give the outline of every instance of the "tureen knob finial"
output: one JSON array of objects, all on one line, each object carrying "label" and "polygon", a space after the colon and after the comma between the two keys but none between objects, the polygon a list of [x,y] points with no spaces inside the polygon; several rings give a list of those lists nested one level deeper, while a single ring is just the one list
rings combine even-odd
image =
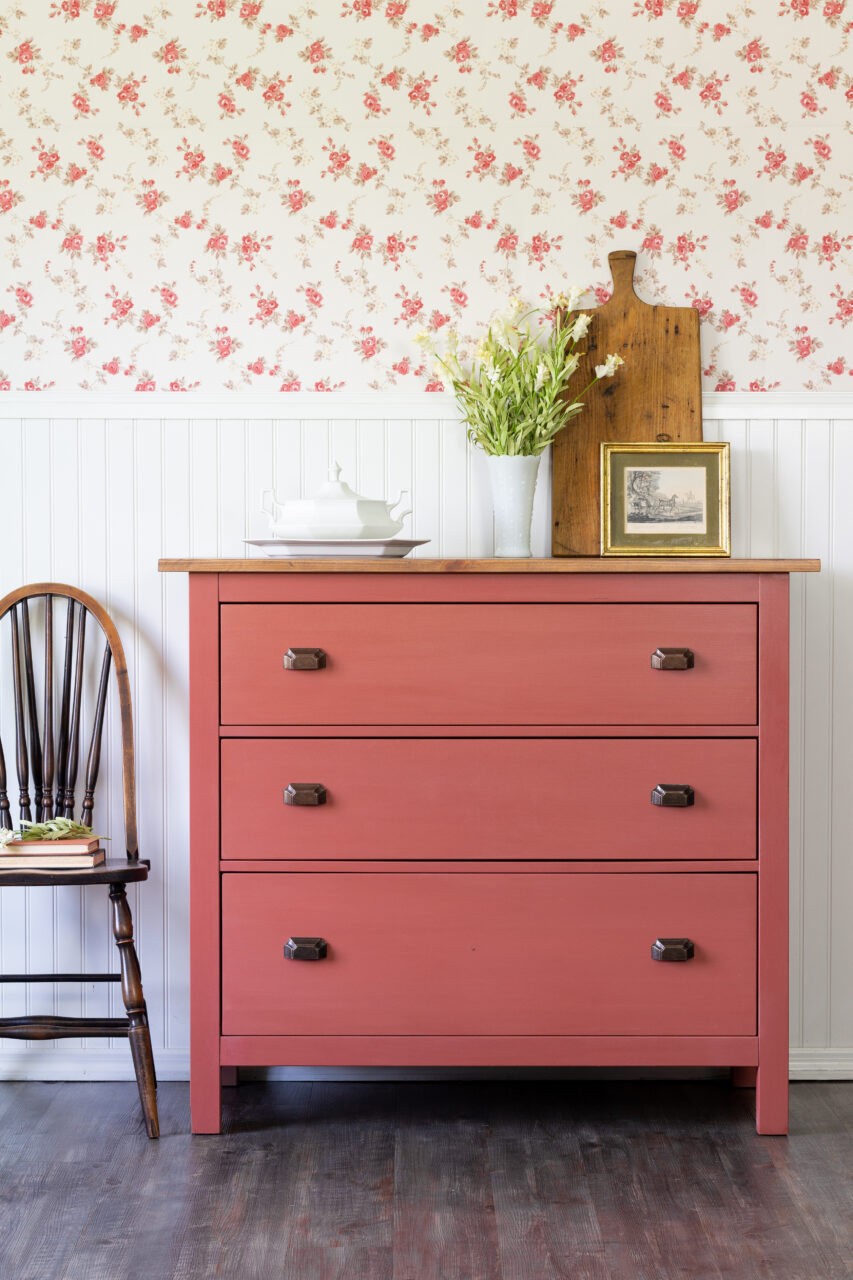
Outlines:
[{"label": "tureen knob finial", "polygon": [[329,479],[334,482],[338,482],[339,481],[342,469],[340,465],[337,461],[333,461],[329,470]]}]

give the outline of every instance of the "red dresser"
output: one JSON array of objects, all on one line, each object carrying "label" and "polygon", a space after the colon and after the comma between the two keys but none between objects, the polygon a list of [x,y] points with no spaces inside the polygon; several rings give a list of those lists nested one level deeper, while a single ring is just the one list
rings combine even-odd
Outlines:
[{"label": "red dresser", "polygon": [[787,929],[788,575],[817,561],[637,560],[493,561],[162,561],[161,569],[190,572],[192,1122],[194,1132],[219,1132],[221,1071],[243,1065],[511,1065],[732,1066],[736,1084],[757,1086],[757,1128],[780,1134],[787,1130]]}]

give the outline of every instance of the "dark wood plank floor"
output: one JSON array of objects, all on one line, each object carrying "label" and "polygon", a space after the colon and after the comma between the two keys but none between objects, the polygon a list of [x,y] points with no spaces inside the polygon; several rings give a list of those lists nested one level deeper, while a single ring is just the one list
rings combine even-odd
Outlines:
[{"label": "dark wood plank floor", "polygon": [[246,1084],[227,1092],[226,1131],[221,1137],[189,1137],[188,1086],[165,1083],[160,1089],[162,1139],[152,1143],[144,1136],[134,1085],[5,1083],[0,1086],[0,1277],[4,1280],[394,1280],[747,1280],[850,1280],[853,1275],[853,1083],[801,1083],[792,1088],[792,1133],[788,1139],[759,1138],[753,1129],[753,1094],[718,1081],[595,1082],[522,1080],[510,1082]]}]

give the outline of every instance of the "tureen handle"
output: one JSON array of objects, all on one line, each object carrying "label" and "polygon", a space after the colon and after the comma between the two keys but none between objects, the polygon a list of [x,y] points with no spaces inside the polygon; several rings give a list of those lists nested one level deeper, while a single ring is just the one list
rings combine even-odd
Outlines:
[{"label": "tureen handle", "polygon": [[[405,500],[409,498],[409,490],[402,489],[398,497],[394,502],[387,504],[389,517],[392,513],[394,508]],[[412,513],[413,508],[411,506],[404,510],[399,512],[394,516],[394,520],[401,521],[408,515]]]},{"label": "tureen handle", "polygon": [[262,492],[262,500],[261,511],[268,515],[275,520],[275,509],[276,505],[275,493],[273,489],[267,489]]}]

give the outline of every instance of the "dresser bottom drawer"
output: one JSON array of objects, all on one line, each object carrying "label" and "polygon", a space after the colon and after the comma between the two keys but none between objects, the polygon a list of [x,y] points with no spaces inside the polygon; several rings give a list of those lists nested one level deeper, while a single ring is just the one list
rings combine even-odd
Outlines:
[{"label": "dresser bottom drawer", "polygon": [[[752,1035],[756,1033],[756,876],[748,873],[438,873],[229,873],[222,876],[222,1034],[227,1035],[597,1035],[679,1036]],[[323,960],[287,959],[283,951],[290,937],[322,937],[328,945]],[[651,946],[659,938],[690,938],[693,957],[676,963],[652,959]]]}]

